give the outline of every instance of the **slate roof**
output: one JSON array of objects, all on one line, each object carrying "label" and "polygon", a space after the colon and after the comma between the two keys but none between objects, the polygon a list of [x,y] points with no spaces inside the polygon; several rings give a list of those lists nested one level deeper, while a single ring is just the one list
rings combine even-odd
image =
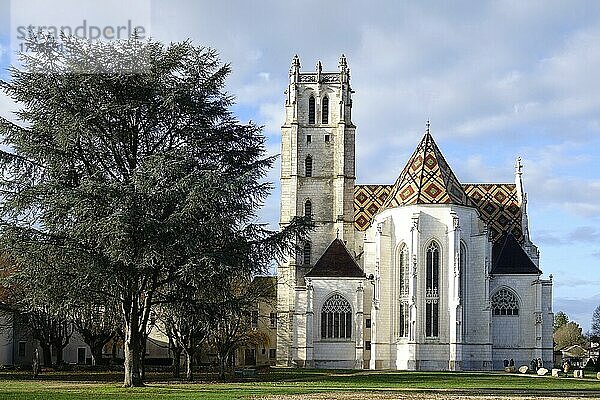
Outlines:
[{"label": "slate roof", "polygon": [[509,232],[505,232],[494,244],[492,250],[492,267],[491,274],[541,274],[542,272],[533,262],[526,253],[516,239],[513,234]]},{"label": "slate roof", "polygon": [[363,271],[359,266],[349,252],[343,242],[339,239],[335,239],[329,246],[313,267],[305,276],[310,278],[313,277],[351,277],[362,278],[366,276]]},{"label": "slate roof", "polygon": [[381,207],[381,210],[405,205],[424,204],[445,204],[472,205],[465,191],[446,161],[430,133],[427,131],[403,170],[393,187],[387,199]]}]

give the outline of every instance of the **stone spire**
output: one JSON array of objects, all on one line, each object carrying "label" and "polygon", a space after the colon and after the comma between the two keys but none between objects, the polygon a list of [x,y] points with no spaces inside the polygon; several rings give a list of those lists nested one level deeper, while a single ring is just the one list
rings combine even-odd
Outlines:
[{"label": "stone spire", "polygon": [[300,61],[298,56],[297,54],[293,57],[290,70],[290,75],[294,75],[295,76],[299,74],[300,68]]},{"label": "stone spire", "polygon": [[520,203],[521,209],[521,222],[523,234],[523,243],[527,250],[531,246],[531,242],[529,234],[528,220],[527,209],[527,195],[524,190],[523,179],[522,180],[523,170],[523,166],[522,162],[521,157],[517,157],[515,163],[515,181],[517,196]]}]

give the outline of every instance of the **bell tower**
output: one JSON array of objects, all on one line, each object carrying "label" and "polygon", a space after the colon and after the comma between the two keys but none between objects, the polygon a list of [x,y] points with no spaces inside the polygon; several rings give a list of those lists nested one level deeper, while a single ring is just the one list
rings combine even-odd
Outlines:
[{"label": "bell tower", "polygon": [[302,72],[298,56],[293,57],[289,75],[289,84],[285,94],[285,121],[282,128],[281,169],[281,199],[280,226],[286,226],[294,216],[311,215],[315,228],[310,234],[310,239],[297,245],[303,250],[301,254],[293,255],[278,267],[278,292],[277,296],[278,326],[277,365],[299,365],[304,359],[306,336],[301,307],[296,303],[305,303],[306,289],[304,277],[334,239],[338,238],[345,242],[350,251],[354,251],[354,211],[353,207],[355,172],[355,128],[351,118],[352,102],[351,98],[350,75],[346,57],[341,55],[337,72],[323,72],[321,62],[317,62],[315,72]]}]

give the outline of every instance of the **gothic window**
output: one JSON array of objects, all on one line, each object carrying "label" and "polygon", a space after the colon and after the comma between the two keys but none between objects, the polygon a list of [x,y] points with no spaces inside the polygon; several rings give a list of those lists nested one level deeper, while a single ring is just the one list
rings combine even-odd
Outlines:
[{"label": "gothic window", "polygon": [[492,308],[493,315],[500,315],[517,316],[519,313],[519,303],[517,298],[515,294],[511,291],[505,288],[504,288],[497,291],[491,298]]},{"label": "gothic window", "polygon": [[406,246],[402,245],[398,254],[398,263],[399,285],[399,295],[403,297],[408,296],[409,292],[409,279],[410,281],[409,271],[408,252]]},{"label": "gothic window", "polygon": [[439,277],[440,255],[439,247],[436,242],[433,242],[427,247],[426,258],[426,337],[439,337]]},{"label": "gothic window", "polygon": [[310,242],[306,242],[304,245],[303,252],[303,262],[306,266],[307,265],[311,263],[311,244]]},{"label": "gothic window", "polygon": [[321,311],[321,337],[324,339],[350,339],[352,335],[352,312],[351,307],[348,301],[338,294],[333,294],[324,304]]},{"label": "gothic window", "polygon": [[399,307],[399,337],[408,337],[409,331],[409,306],[407,301],[401,301]]},{"label": "gothic window", "polygon": [[426,304],[426,337],[439,337],[439,306],[438,299],[427,299]]},{"label": "gothic window", "polygon": [[408,337],[409,329],[409,307],[408,303],[409,287],[409,282],[410,278],[409,271],[409,264],[407,247],[403,244],[398,251],[397,262],[398,284],[398,336],[403,338]]},{"label": "gothic window", "polygon": [[326,95],[322,100],[322,113],[321,117],[323,125],[324,124],[328,124],[329,104],[328,98]]},{"label": "gothic window", "polygon": [[307,177],[311,177],[312,175],[313,169],[313,165],[312,158],[309,156],[307,156],[305,160],[305,176]]},{"label": "gothic window", "polygon": [[439,283],[439,259],[440,255],[439,246],[435,242],[431,242],[427,249],[426,264],[426,284],[427,292],[432,294],[438,291]]},{"label": "gothic window", "polygon": [[304,205],[304,216],[310,218],[312,218],[312,204],[310,200],[306,200],[305,204]]},{"label": "gothic window", "polygon": [[309,109],[308,113],[309,117],[309,124],[315,124],[315,98],[312,96],[310,96],[309,101]]}]

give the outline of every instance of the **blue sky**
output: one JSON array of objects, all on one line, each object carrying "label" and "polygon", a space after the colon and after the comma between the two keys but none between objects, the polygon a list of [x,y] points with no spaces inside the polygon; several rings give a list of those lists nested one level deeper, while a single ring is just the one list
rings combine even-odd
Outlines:
[{"label": "blue sky", "polygon": [[[252,120],[264,126],[270,153],[279,153],[280,127],[283,120],[283,92],[292,55],[299,54],[303,70],[314,70],[317,59],[323,62],[324,70],[335,70],[341,52],[347,55],[355,93],[353,116],[357,129],[357,183],[392,183],[420,139],[427,119],[431,120],[433,134],[458,178],[463,182],[512,182],[515,156],[523,157],[525,186],[528,193],[531,235],[541,251],[541,268],[554,276],[554,310],[563,310],[588,330],[592,311],[600,301],[600,3],[592,1],[484,1],[478,2],[332,1],[328,2],[238,1],[118,1],[118,7],[71,1],[44,2],[23,0],[10,12],[39,22],[58,25],[64,22],[44,19],[65,18],[73,24],[85,18],[100,25],[105,21],[142,20],[154,38],[166,42],[191,38],[196,44],[214,47],[233,68],[227,89],[238,98],[235,111],[243,121]],[[13,34],[2,8],[9,1],[0,0],[0,67],[7,66],[6,45]],[[279,206],[279,192],[277,186],[261,213],[259,218],[276,226]],[[0,115],[7,115],[14,106],[1,94]],[[268,176],[277,185],[278,165]],[[51,9],[61,9],[60,17],[51,13]]]}]

